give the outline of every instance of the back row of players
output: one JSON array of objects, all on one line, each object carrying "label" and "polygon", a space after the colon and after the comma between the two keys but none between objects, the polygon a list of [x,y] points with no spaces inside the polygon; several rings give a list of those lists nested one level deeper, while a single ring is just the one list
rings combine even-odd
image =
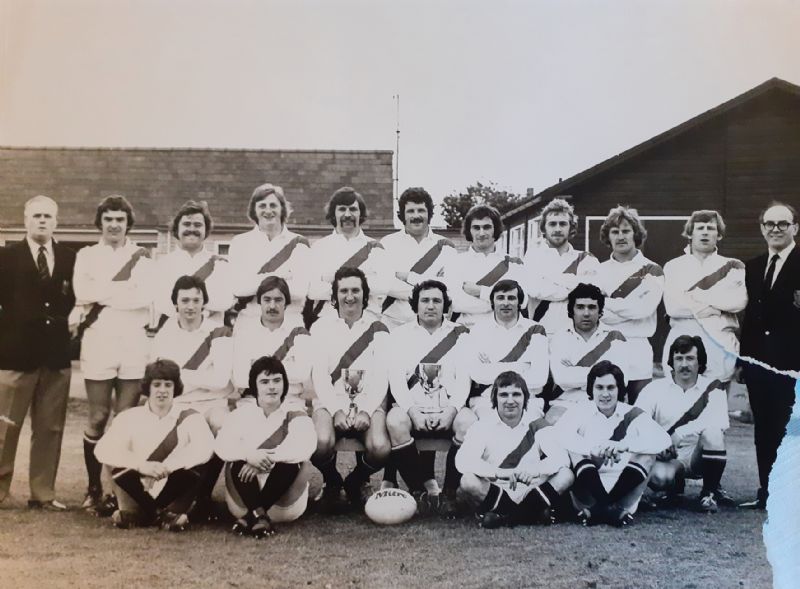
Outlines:
[{"label": "back row of players", "polygon": [[[283,372],[289,416],[308,403],[313,428],[270,420],[286,436],[293,431],[313,434],[314,442],[284,444],[296,464],[306,460],[301,449],[309,446],[313,464],[324,474],[322,505],[335,510],[343,489],[351,503],[363,504],[367,478],[388,461],[427,505],[451,515],[461,473],[475,474],[460,481],[465,494],[474,497],[493,489],[480,511],[496,513],[489,525],[509,515],[507,496],[517,505],[536,488],[546,507],[573,482],[569,468],[548,488],[530,470],[499,478],[505,486],[486,487],[479,461],[498,468],[517,445],[503,427],[530,434],[528,448],[517,448],[517,460],[529,454],[543,408],[550,423],[577,424],[575,432],[585,438],[617,421],[606,434],[615,444],[584,446],[588,464],[572,458],[579,479],[587,469],[593,495],[603,495],[593,478],[597,468],[616,467],[624,490],[639,489],[636,500],[622,505],[615,486],[589,519],[628,522],[658,452],[682,447],[681,427],[699,449],[650,480],[679,479],[704,464],[705,481],[700,500],[705,509],[715,510],[725,453],[722,432],[728,425],[724,386],[731,377],[737,350],[735,313],[746,306],[743,264],[716,254],[716,243],[724,234],[724,222],[716,211],[696,211],[686,224],[687,254],[660,268],[639,251],[647,233],[634,210],[621,206],[611,211],[600,232],[613,251],[602,265],[590,254],[571,247],[578,220],[569,204],[556,198],[542,212],[540,229],[545,240],[519,260],[495,250],[502,228],[497,210],[479,205],[468,212],[463,229],[471,248],[459,254],[451,243],[428,229],[434,203],[423,189],[409,189],[401,196],[398,215],[406,228],[377,242],[365,236],[360,227],[368,212],[362,197],[350,187],[334,192],[326,211],[335,231],[312,245],[285,227],[291,209],[279,187],[264,184],[255,190],[247,210],[255,228],[233,239],[228,261],[203,249],[213,224],[205,204],[189,202],[176,214],[172,228],[180,247],[152,263],[126,236],[133,224],[133,209],[124,197],[109,197],[99,205],[95,221],[102,233],[101,242],[78,252],[74,281],[77,304],[71,320],[83,337],[81,360],[91,412],[84,442],[89,485],[86,507],[103,505],[100,461],[118,468],[133,468],[130,460],[146,461],[153,447],[128,441],[119,431],[130,421],[130,436],[148,430],[132,419],[117,419],[99,446],[116,389],[116,411],[136,405],[147,360],[168,358],[178,364],[181,394],[172,408],[178,433],[197,419],[178,420],[186,407],[201,411],[214,433],[229,422],[242,440],[249,435],[242,406],[229,415],[229,401],[245,391],[260,400],[257,379]],[[655,382],[641,401],[663,428],[642,425],[648,416],[621,404],[606,412],[595,394],[596,409],[581,418],[560,416],[567,408],[594,407],[583,402],[602,383],[632,402],[652,378],[653,352],[647,338],[654,334],[661,293],[673,326],[665,346],[666,365],[689,360],[670,377]],[[443,493],[434,480],[431,454],[417,452],[411,435],[452,436]],[[365,447],[353,472],[343,481],[336,469],[335,440],[342,435],[361,437]],[[261,490],[276,461],[262,456],[227,479],[250,482],[257,473]],[[649,431],[641,453],[653,459],[619,460],[624,432]],[[207,496],[228,454],[221,438],[203,474],[200,497]],[[261,510],[250,509],[238,529],[251,532],[265,528]],[[252,374],[262,356],[271,356],[282,367]],[[503,418],[504,409],[528,408],[513,425]],[[239,314],[232,332],[221,320],[231,307]],[[511,387],[525,399],[506,402],[503,390]],[[691,393],[672,399],[667,393],[672,386]],[[151,342],[142,327],[147,322],[157,333]],[[598,413],[611,418],[589,427]],[[605,367],[592,377],[593,366]]]}]

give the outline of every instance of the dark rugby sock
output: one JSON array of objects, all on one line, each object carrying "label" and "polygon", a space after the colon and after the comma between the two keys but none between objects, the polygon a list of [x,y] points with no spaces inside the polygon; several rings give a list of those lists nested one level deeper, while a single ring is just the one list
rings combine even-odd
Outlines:
[{"label": "dark rugby sock", "polygon": [[456,442],[454,438],[451,446],[448,451],[446,459],[445,469],[444,492],[451,495],[455,494],[460,484],[462,476],[456,467],[455,462],[456,455],[462,444]]},{"label": "dark rugby sock", "polygon": [[100,436],[95,436],[84,432],[83,445],[84,459],[86,467],[89,491],[98,494],[102,492],[101,474],[102,470],[102,466],[95,456],[95,448]]},{"label": "dark rugby sock", "polygon": [[341,488],[343,481],[341,476],[336,467],[336,462],[337,454],[335,451],[330,458],[323,461],[312,459],[312,463],[321,473],[326,486],[336,488]]},{"label": "dark rugby sock", "polygon": [[498,486],[491,483],[489,491],[477,509],[478,513],[486,513],[490,511],[499,515],[509,515],[518,508],[517,504]]},{"label": "dark rugby sock", "polygon": [[704,449],[702,453],[703,483],[702,494],[704,495],[718,488],[727,462],[727,455],[725,450],[706,450]]},{"label": "dark rugby sock", "polygon": [[601,481],[598,470],[594,463],[587,459],[582,459],[575,467],[576,480],[575,485],[587,491],[596,502],[602,504],[608,503],[608,495]]},{"label": "dark rugby sock", "polygon": [[411,492],[419,491],[423,490],[424,479],[422,479],[420,465],[420,454],[417,449],[413,440],[402,446],[393,448],[390,455],[390,460],[396,467]]},{"label": "dark rugby sock", "polygon": [[609,503],[614,503],[620,501],[648,478],[648,472],[643,466],[635,462],[629,462],[623,470],[614,486],[608,494]]}]

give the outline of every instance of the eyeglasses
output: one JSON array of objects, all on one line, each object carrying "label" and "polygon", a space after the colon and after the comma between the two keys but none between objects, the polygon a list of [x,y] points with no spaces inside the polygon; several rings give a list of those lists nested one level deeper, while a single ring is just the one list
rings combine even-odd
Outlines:
[{"label": "eyeglasses", "polygon": [[783,221],[775,222],[771,221],[761,222],[762,227],[768,231],[771,231],[777,228],[777,229],[781,231],[785,231],[794,224],[787,221]]}]

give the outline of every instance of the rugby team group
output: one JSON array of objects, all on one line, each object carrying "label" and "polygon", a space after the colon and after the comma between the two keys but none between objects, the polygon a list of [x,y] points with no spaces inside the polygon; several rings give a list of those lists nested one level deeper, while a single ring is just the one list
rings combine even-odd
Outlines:
[{"label": "rugby team group", "polygon": [[[710,513],[733,500],[720,484],[726,464],[727,389],[732,377],[747,381],[753,413],[760,488],[756,499],[742,506],[764,509],[770,470],[792,408],[794,380],[766,368],[766,363],[793,370],[797,353],[779,339],[800,326],[800,253],[794,248],[798,225],[794,207],[773,202],[758,219],[769,253],[746,265],[716,252],[727,227],[717,210],[695,210],[684,226],[685,253],[661,267],[642,254],[647,232],[636,210],[622,205],[609,211],[599,235],[611,254],[605,262],[571,246],[578,222],[572,205],[557,197],[544,206],[539,220],[540,239],[519,259],[500,251],[501,215],[492,206],[475,205],[464,218],[465,252],[429,229],[435,203],[423,188],[410,188],[401,194],[397,214],[404,228],[377,241],[362,233],[368,203],[350,186],[334,191],[325,210],[333,232],[313,243],[287,229],[291,207],[279,185],[263,184],[254,190],[246,212],[254,228],[233,238],[227,258],[206,250],[214,224],[206,202],[186,201],[170,224],[177,248],[155,259],[127,237],[136,217],[131,203],[121,194],[104,198],[95,211],[100,241],[76,252],[53,240],[59,206],[49,197],[35,196],[24,205],[26,238],[0,251],[0,503],[8,496],[21,424],[31,409],[30,508],[64,510],[54,493],[67,405],[71,355],[79,354],[89,407],[83,447],[88,483],[83,509],[110,518],[119,528],[153,525],[175,532],[220,513],[211,493],[221,475],[235,533],[260,538],[274,534],[275,524],[298,519],[310,504],[322,514],[362,509],[370,493],[370,476],[383,469],[382,487],[397,487],[399,473],[422,513],[450,518],[473,513],[482,528],[567,521],[627,526],[640,504],[663,509],[685,504]],[[663,377],[653,379],[657,309],[663,299],[671,327],[663,347]],[[337,448],[356,448],[355,468],[343,477],[337,466]],[[703,480],[699,496],[681,500],[686,477]],[[447,450],[442,486],[434,474],[435,449]],[[309,498],[309,479],[315,467],[325,482],[316,497]],[[740,358],[738,313],[745,311]]]}]

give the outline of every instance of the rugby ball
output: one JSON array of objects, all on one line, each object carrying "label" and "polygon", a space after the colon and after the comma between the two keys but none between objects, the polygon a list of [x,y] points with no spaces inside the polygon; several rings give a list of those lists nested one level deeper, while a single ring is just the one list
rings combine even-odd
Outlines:
[{"label": "rugby ball", "polygon": [[370,496],[365,506],[365,513],[370,520],[377,524],[384,525],[391,525],[403,523],[411,519],[416,512],[417,506],[416,502],[412,495],[405,491],[400,489],[383,489]]}]

